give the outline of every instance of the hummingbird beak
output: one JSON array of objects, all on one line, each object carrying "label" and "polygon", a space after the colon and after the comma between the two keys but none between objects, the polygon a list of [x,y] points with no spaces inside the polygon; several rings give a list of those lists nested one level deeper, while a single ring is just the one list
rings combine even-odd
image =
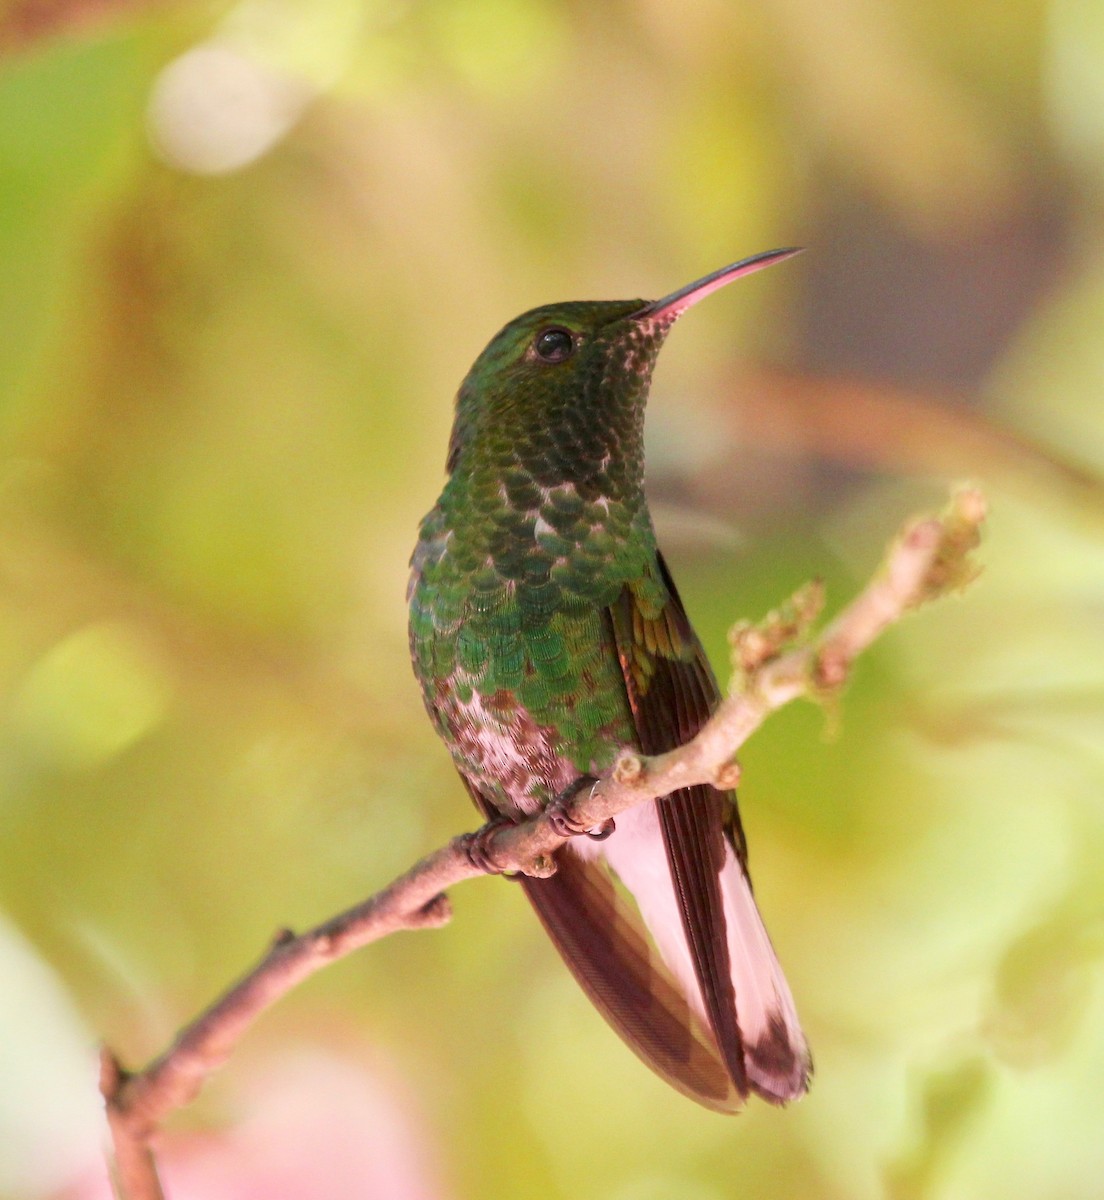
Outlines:
[{"label": "hummingbird beak", "polygon": [[731,264],[681,288],[668,296],[647,305],[633,316],[637,320],[654,322],[669,326],[689,308],[705,297],[736,279],[750,274],[800,253],[803,247],[791,247],[764,252]]}]

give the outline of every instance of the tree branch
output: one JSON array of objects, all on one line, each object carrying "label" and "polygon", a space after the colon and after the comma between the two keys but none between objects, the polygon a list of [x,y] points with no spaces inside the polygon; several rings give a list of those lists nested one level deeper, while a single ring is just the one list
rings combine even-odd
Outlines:
[{"label": "tree branch", "polygon": [[[699,783],[732,788],[740,776],[734,754],[771,713],[799,696],[822,699],[844,686],[855,658],[909,609],[967,584],[977,573],[968,556],[977,544],[986,506],[980,492],[966,489],[955,496],[946,514],[909,523],[891,546],[878,573],[849,606],[815,637],[809,632],[824,602],[819,583],[802,588],[788,603],[756,625],[744,623],[730,631],[734,676],[733,690],[694,739],[675,750],[649,758],[625,749],[599,781],[566,803],[566,817],[580,828],[591,829],[633,806]],[[335,959],[400,930],[440,927],[452,914],[445,888],[495,869],[545,877],[555,872],[554,854],[568,839],[545,812],[513,825],[494,823],[459,837],[423,859],[373,897],[301,935],[282,930],[257,964],[179,1034],[171,1046],[139,1073],[126,1073],[108,1048],[103,1050],[101,1079],[115,1155],[116,1186],[124,1200],[159,1200],[163,1197],[149,1143],[167,1116],[193,1099],[209,1075],[223,1064],[254,1020],[297,984]]]}]

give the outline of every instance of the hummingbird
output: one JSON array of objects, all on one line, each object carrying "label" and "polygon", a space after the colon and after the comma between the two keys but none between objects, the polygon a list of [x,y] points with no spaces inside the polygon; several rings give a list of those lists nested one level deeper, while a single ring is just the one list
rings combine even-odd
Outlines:
[{"label": "hummingbird", "polygon": [[[728,265],[656,301],[567,302],[538,307],[512,320],[488,343],[459,387],[441,497],[421,523],[408,586],[410,654],[428,712],[476,806],[487,820],[518,820],[556,806],[598,777],[625,747],[649,756],[673,749],[694,737],[721,699],[718,686],[659,548],[644,492],[644,417],[654,363],[673,323],[696,302],[731,282],[799,252],[781,248]],[[517,877],[554,945],[594,1005],[642,1060],[678,1090],[717,1112],[738,1111],[751,1093],[780,1105],[805,1094],[812,1063],[791,994],[754,901],[736,795],[701,784],[627,810],[606,826],[569,840],[557,854],[557,871],[548,878]]]}]

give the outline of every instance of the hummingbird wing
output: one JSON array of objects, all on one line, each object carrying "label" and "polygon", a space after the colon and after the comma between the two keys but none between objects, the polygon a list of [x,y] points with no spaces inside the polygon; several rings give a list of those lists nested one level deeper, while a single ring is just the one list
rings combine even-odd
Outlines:
[{"label": "hummingbird wing", "polygon": [[[545,879],[518,878],[554,945],[593,1004],[641,1059],[675,1088],[708,1107],[725,1112],[736,1111],[744,1099],[733,1087],[728,1070],[719,1058],[714,1038],[687,1000],[649,938],[636,905],[617,887],[602,859],[561,852],[556,874]],[[470,780],[461,775],[478,808],[490,819],[499,813]]]},{"label": "hummingbird wing", "polygon": [[[683,790],[618,817],[618,832],[609,839],[607,859],[640,904],[647,926],[690,1001],[708,1022],[735,1090],[745,1096],[749,1088],[773,1103],[784,1103],[807,1091],[811,1062],[789,990],[753,898],[735,796],[704,785]],[[658,557],[658,581],[643,581],[648,587],[625,587],[611,610],[615,641],[641,751],[648,755],[664,752],[684,743],[696,734],[720,701],[720,691],[662,557]],[[656,833],[666,857],[669,881],[658,880]],[[665,602],[656,605],[656,582],[661,583]]]}]

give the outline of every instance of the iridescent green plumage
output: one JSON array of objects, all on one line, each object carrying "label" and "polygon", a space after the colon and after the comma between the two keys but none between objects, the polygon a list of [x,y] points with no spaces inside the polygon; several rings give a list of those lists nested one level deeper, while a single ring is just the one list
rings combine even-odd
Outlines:
[{"label": "iridescent green plumage", "polygon": [[[626,744],[653,754],[693,737],[717,701],[716,685],[658,551],[643,491],[643,419],[652,368],[669,327],[684,309],[716,286],[780,256],[777,252],[725,270],[662,301],[570,303],[536,309],[509,323],[480,355],[461,387],[448,459],[449,480],[423,525],[411,567],[410,650],[428,709],[476,803],[486,815],[516,816],[546,806],[581,776],[598,774]],[[602,850],[579,838],[568,847],[552,880],[525,880],[526,891],[568,964],[604,1014],[641,1056],[676,1086],[713,1108],[736,1108],[750,1088],[778,1102],[800,1094],[807,1084],[808,1060],[793,1007],[751,899],[734,796],[694,787],[625,815]],[[613,885],[614,874],[633,892],[638,909]]]},{"label": "iridescent green plumage", "polygon": [[[539,309],[510,323],[481,355],[460,390],[449,462],[450,478],[436,507],[422,525],[411,604],[411,634],[415,668],[440,731],[464,769],[503,812],[549,802],[574,775],[604,769],[618,746],[632,740],[632,724],[612,639],[602,617],[627,581],[646,581],[655,564],[655,540],[643,495],[642,399],[660,338],[647,336],[629,362],[604,332],[621,333],[625,314],[643,307],[640,301],[629,304],[570,304]],[[535,725],[554,728],[565,768],[506,779],[482,769],[468,730],[456,727],[474,701],[484,709],[486,725],[473,732],[485,741],[506,738],[520,708]],[[584,342],[572,361],[550,367],[526,359],[526,348],[539,328],[568,328]],[[616,359],[616,387],[604,368]]]}]

